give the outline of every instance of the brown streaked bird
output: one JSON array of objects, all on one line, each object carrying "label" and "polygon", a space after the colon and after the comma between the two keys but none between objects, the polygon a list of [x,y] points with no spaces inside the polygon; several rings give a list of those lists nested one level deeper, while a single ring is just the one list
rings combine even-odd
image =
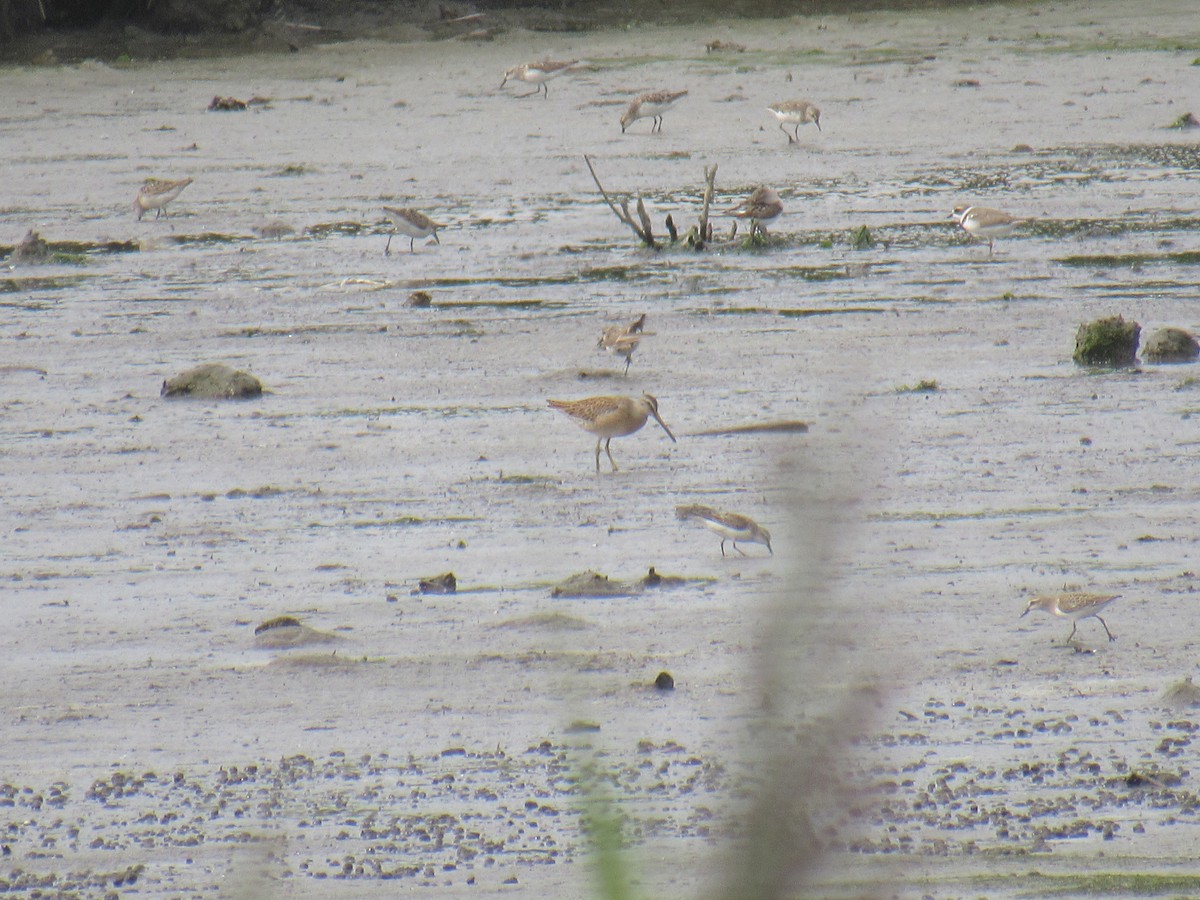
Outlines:
[{"label": "brown streaked bird", "polygon": [[733,549],[742,555],[746,555],[737,545],[738,541],[759,543],[764,545],[773,556],[769,532],[748,517],[739,514],[718,510],[706,505],[693,504],[676,506],[676,517],[681,520],[695,519],[721,537],[721,551],[724,558],[726,540],[731,540]]},{"label": "brown streaked bird", "polygon": [[993,253],[993,243],[996,238],[1009,237],[1021,221],[1007,213],[991,208],[979,206],[959,206],[954,209],[950,218],[957,220],[958,224],[972,237],[978,237],[987,241],[989,249],[989,258]]},{"label": "brown streaked bird", "polygon": [[620,122],[623,134],[634,121],[640,118],[649,117],[653,120],[651,133],[662,131],[662,115],[677,102],[689,93],[686,89],[678,92],[660,91],[642,94],[634,99],[621,117]]},{"label": "brown streaked bird", "polygon": [[659,414],[657,398],[647,393],[639,398],[615,396],[601,396],[572,401],[548,400],[549,406],[566,414],[581,427],[598,437],[595,453],[596,471],[600,471],[600,453],[602,445],[607,454],[614,473],[618,468],[609,448],[612,438],[632,434],[644,426],[649,417],[653,416],[674,443],[675,437]]},{"label": "brown streaked bird", "polygon": [[[802,100],[778,102],[766,108],[778,119],[780,129],[785,133],[790,143],[798,143],[798,130],[800,126],[812,122],[821,130],[820,121],[821,110],[810,102]],[[788,133],[784,124],[794,124],[794,139],[792,133]]]},{"label": "brown streaked bird", "polygon": [[146,180],[133,201],[136,221],[140,221],[145,213],[152,208],[156,210],[156,219],[162,216],[166,216],[166,205],[177,197],[186,187],[193,183],[193,178],[188,178],[175,181],[167,181],[153,178]]},{"label": "brown streaked bird", "polygon": [[543,60],[539,62],[522,64],[511,68],[506,71],[500,88],[504,87],[508,80],[519,80],[537,85],[534,91],[517,96],[528,97],[543,91],[548,99],[548,89],[545,82],[565,72],[578,63],[578,60],[564,61]]},{"label": "brown streaked bird", "polygon": [[1058,617],[1072,618],[1073,622],[1072,632],[1066,641],[1070,643],[1076,632],[1078,621],[1093,616],[1102,624],[1110,641],[1116,640],[1099,612],[1110,603],[1121,596],[1080,592],[1067,592],[1053,595],[1039,595],[1030,600],[1026,609],[1020,616],[1023,617],[1032,611],[1039,610]]},{"label": "brown streaked bird", "polygon": [[627,375],[633,353],[639,344],[645,320],[647,314],[643,314],[628,324],[613,325],[605,329],[597,345],[597,349],[603,349],[615,356],[622,357],[626,360],[625,375]]},{"label": "brown streaked bird", "polygon": [[390,241],[397,232],[410,237],[410,253],[415,252],[414,247],[415,239],[428,237],[432,235],[436,243],[440,244],[437,234],[437,230],[445,226],[434,222],[426,215],[417,210],[409,208],[399,208],[384,206],[383,210],[394,226],[394,231],[389,236],[385,251],[385,256],[390,255]]},{"label": "brown streaked bird", "polygon": [[777,192],[772,188],[760,186],[743,202],[725,211],[726,214],[742,219],[749,219],[751,223],[751,236],[756,230],[765,237],[766,231],[762,223],[772,221],[783,212],[783,205]]}]

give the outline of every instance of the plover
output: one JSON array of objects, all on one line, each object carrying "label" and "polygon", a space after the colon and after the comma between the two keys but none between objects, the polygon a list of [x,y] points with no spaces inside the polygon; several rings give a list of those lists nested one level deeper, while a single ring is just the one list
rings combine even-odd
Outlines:
[{"label": "plover", "polygon": [[395,234],[399,233],[410,237],[410,253],[415,251],[414,247],[415,239],[428,237],[432,235],[436,243],[440,244],[437,234],[437,230],[445,226],[434,222],[426,215],[417,210],[409,208],[400,208],[384,206],[383,211],[394,225],[394,231],[389,236],[385,251],[385,256],[390,255],[390,241]]},{"label": "plover", "polygon": [[[798,143],[798,130],[800,126],[812,122],[821,130],[820,121],[820,109],[810,102],[802,100],[778,102],[766,108],[778,119],[780,128],[785,133],[790,143]],[[793,134],[786,131],[785,124],[791,124],[795,126]]]},{"label": "plover", "polygon": [[687,94],[688,90],[678,92],[662,91],[642,94],[634,99],[621,117],[620,122],[623,134],[634,121],[640,118],[649,117],[653,119],[651,134],[657,131],[661,132],[662,124],[662,115]]},{"label": "plover", "polygon": [[960,226],[972,237],[978,237],[987,241],[989,249],[989,258],[993,252],[993,243],[996,238],[1007,237],[1011,235],[1020,220],[1004,212],[991,208],[979,206],[959,206],[954,209],[950,218],[957,220]]},{"label": "plover", "polygon": [[767,234],[762,223],[772,221],[782,213],[783,207],[780,197],[775,190],[761,185],[744,201],[736,206],[725,211],[726,214],[742,219],[749,219],[751,223],[751,236],[756,230],[762,234]]},{"label": "plover", "polygon": [[721,537],[721,553],[725,556],[725,541],[731,539],[733,549],[742,555],[746,555],[738,546],[738,541],[764,544],[773,556],[769,531],[746,516],[715,509],[709,506],[692,504],[676,506],[676,517],[681,520],[695,519]]},{"label": "plover", "polygon": [[1058,617],[1064,617],[1073,619],[1072,631],[1067,640],[1068,644],[1072,640],[1076,632],[1078,621],[1090,617],[1098,619],[1104,628],[1111,642],[1116,639],[1099,613],[1103,608],[1122,595],[1095,594],[1080,592],[1068,592],[1059,594],[1036,596],[1029,601],[1026,610],[1020,615],[1023,617],[1033,610],[1040,610]]},{"label": "plover", "polygon": [[192,178],[173,181],[168,181],[156,179],[147,179],[139,191],[133,202],[136,220],[140,221],[147,210],[156,209],[156,219],[161,216],[166,216],[166,205],[173,200],[188,186],[194,182]]},{"label": "plover", "polygon": [[640,341],[646,317],[643,313],[630,323],[610,326],[604,330],[597,344],[597,349],[603,349],[613,355],[624,358],[626,362],[625,372],[627,376],[633,353],[636,349]]},{"label": "plover", "polygon": [[511,68],[506,71],[500,88],[504,87],[508,80],[519,80],[537,85],[534,91],[518,96],[527,97],[543,91],[548,99],[548,89],[545,82],[565,72],[570,68],[578,63],[578,60],[562,61],[543,60],[539,62],[522,64]]}]

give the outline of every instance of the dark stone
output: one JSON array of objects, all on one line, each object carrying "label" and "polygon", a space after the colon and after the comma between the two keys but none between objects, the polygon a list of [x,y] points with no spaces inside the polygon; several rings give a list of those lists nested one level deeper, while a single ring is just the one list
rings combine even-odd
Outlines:
[{"label": "dark stone", "polygon": [[1078,365],[1116,367],[1136,365],[1140,325],[1135,322],[1125,322],[1121,315],[1097,320],[1080,325],[1077,331],[1074,360]]},{"label": "dark stone", "polygon": [[660,691],[670,691],[674,689],[674,680],[670,673],[663,671],[657,675],[653,686]]}]

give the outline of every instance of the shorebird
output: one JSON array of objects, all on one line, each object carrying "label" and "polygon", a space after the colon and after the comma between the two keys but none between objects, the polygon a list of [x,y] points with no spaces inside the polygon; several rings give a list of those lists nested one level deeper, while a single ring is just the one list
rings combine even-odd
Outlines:
[{"label": "shorebird", "polygon": [[548,99],[548,89],[545,82],[563,73],[578,63],[578,60],[562,61],[544,60],[540,62],[523,64],[511,68],[506,71],[500,88],[504,87],[509,79],[518,80],[538,85],[534,91],[517,96],[528,97],[543,91]]},{"label": "shorebird", "polygon": [[1064,617],[1073,619],[1072,631],[1067,640],[1068,644],[1075,635],[1078,621],[1090,617],[1098,619],[1104,628],[1110,641],[1116,640],[1099,612],[1120,595],[1107,595],[1078,592],[1068,592],[1054,595],[1039,595],[1030,600],[1026,609],[1020,616],[1023,617],[1033,610],[1040,610],[1058,617]]},{"label": "shorebird", "polygon": [[[788,138],[789,144],[798,142],[798,130],[800,126],[812,122],[821,130],[820,121],[820,109],[810,102],[801,100],[779,102],[766,108],[779,120],[779,126]],[[784,124],[794,124],[794,134],[788,133]]]},{"label": "shorebird", "polygon": [[652,132],[661,131],[663,113],[669,109],[679,100],[688,94],[688,90],[677,92],[661,91],[642,94],[634,99],[620,119],[623,134],[634,121],[640,118],[649,117],[653,119]]},{"label": "shorebird", "polygon": [[721,553],[725,556],[725,541],[731,539],[733,548],[742,555],[746,555],[737,545],[738,541],[764,544],[773,556],[769,532],[751,519],[743,515],[717,510],[708,505],[677,505],[676,510],[677,518],[681,520],[696,519],[721,537]]},{"label": "shorebird", "polygon": [[1008,214],[992,208],[977,206],[959,206],[954,209],[950,218],[957,220],[958,224],[972,237],[980,237],[988,242],[990,258],[993,252],[993,243],[996,238],[1007,237],[1012,234],[1019,220]]},{"label": "shorebird", "polygon": [[751,236],[756,231],[765,236],[766,231],[762,223],[772,221],[782,213],[783,207],[780,197],[775,190],[761,185],[744,201],[736,206],[725,211],[727,215],[751,220]]},{"label": "shorebird", "polygon": [[188,178],[176,181],[167,181],[156,179],[147,179],[139,191],[133,202],[133,206],[136,216],[136,220],[140,221],[147,210],[156,209],[156,218],[166,215],[166,205],[174,199],[188,186],[193,183],[193,179]]},{"label": "shorebird", "polygon": [[645,320],[647,314],[643,314],[628,324],[613,325],[605,329],[601,336],[597,345],[597,349],[603,349],[613,355],[626,358],[625,375],[627,375],[633,353],[639,344]]},{"label": "shorebird", "polygon": [[600,471],[600,453],[602,444],[615,473],[617,467],[611,453],[610,444],[612,438],[631,434],[642,428],[651,415],[656,420],[674,443],[676,439],[659,414],[657,398],[647,393],[640,398],[612,396],[592,397],[574,401],[548,400],[549,406],[566,414],[581,427],[598,437],[595,454],[596,470]]},{"label": "shorebird", "polygon": [[397,232],[410,237],[410,253],[415,252],[414,247],[415,239],[428,237],[432,235],[435,241],[440,244],[436,230],[445,226],[434,222],[426,215],[414,209],[408,208],[399,208],[384,206],[383,211],[394,225],[394,231],[389,236],[385,251],[385,256],[390,255],[390,241]]}]

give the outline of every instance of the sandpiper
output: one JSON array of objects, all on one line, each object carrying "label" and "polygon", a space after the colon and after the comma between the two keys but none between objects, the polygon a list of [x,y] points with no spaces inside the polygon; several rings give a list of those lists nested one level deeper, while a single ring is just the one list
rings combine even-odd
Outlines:
[{"label": "sandpiper", "polygon": [[394,231],[389,236],[385,251],[385,256],[390,255],[390,241],[395,234],[399,233],[410,237],[410,253],[415,252],[414,247],[415,239],[432,236],[436,242],[440,244],[436,230],[445,226],[434,222],[429,217],[417,210],[409,208],[400,208],[384,206],[383,211],[394,225]]},{"label": "sandpiper", "polygon": [[563,73],[578,63],[578,60],[564,61],[543,60],[539,62],[522,64],[511,68],[506,71],[501,86],[502,89],[510,79],[523,81],[537,85],[534,91],[518,96],[527,97],[543,91],[548,98],[548,88],[544,82]]},{"label": "sandpiper", "polygon": [[603,349],[613,355],[626,358],[625,374],[627,375],[633,353],[639,344],[645,320],[647,314],[642,314],[630,323],[611,326],[605,329],[597,345],[597,349]]},{"label": "sandpiper", "polygon": [[721,553],[725,556],[725,541],[731,539],[733,548],[742,555],[746,555],[737,545],[738,541],[764,544],[773,556],[769,532],[751,519],[743,515],[717,510],[709,506],[692,504],[676,506],[676,517],[681,520],[696,519],[721,537]]},{"label": "sandpiper", "polygon": [[194,181],[191,177],[176,181],[166,181],[158,179],[147,179],[139,191],[133,202],[133,206],[136,216],[136,220],[140,221],[146,211],[153,209],[157,210],[155,218],[166,215],[166,205],[174,199],[188,186]]},{"label": "sandpiper", "polygon": [[990,258],[993,252],[993,243],[996,238],[1007,237],[1012,234],[1019,220],[1009,214],[992,208],[977,206],[959,206],[954,209],[950,217],[956,221],[969,235],[987,240]]},{"label": "sandpiper", "polygon": [[1023,617],[1033,610],[1040,610],[1059,617],[1071,618],[1073,622],[1072,632],[1066,641],[1071,641],[1075,635],[1078,621],[1090,617],[1098,619],[1104,628],[1111,642],[1116,639],[1099,613],[1106,606],[1121,595],[1096,594],[1080,592],[1069,592],[1060,594],[1036,596],[1030,600],[1026,609],[1020,616]]},{"label": "sandpiper", "polygon": [[599,457],[602,444],[614,472],[618,470],[609,446],[613,437],[624,436],[634,433],[643,427],[649,417],[653,416],[673,442],[677,440],[659,414],[657,398],[646,393],[641,398],[613,396],[592,397],[574,401],[548,400],[549,406],[568,415],[581,427],[598,437],[595,454],[596,470],[600,471]]},{"label": "sandpiper", "polygon": [[778,217],[783,211],[783,205],[777,192],[771,188],[760,186],[744,201],[736,206],[725,211],[727,215],[751,220],[751,236],[756,230],[763,235],[767,233],[762,223],[771,221]]},{"label": "sandpiper", "polygon": [[[800,126],[812,122],[821,130],[820,121],[820,109],[810,102],[802,100],[778,102],[766,108],[778,119],[780,129],[784,131],[790,143],[798,143],[798,130]],[[786,131],[785,124],[794,124],[794,136]]]},{"label": "sandpiper", "polygon": [[620,119],[623,134],[634,121],[640,118],[649,117],[653,119],[652,133],[662,130],[662,115],[678,101],[688,94],[688,90],[677,92],[661,91],[642,94],[634,99]]}]

